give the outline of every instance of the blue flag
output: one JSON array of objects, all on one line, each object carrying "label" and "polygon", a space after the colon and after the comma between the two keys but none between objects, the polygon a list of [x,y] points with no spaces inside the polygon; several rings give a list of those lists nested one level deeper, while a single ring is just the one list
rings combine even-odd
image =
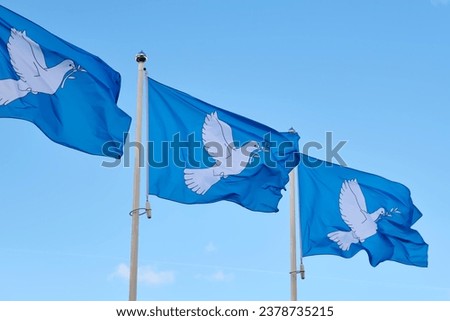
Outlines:
[{"label": "blue flag", "polygon": [[120,157],[124,141],[132,119],[116,105],[120,88],[120,75],[97,57],[57,37],[30,21],[5,8],[0,5],[0,117],[20,119],[30,121],[40,128],[45,135],[55,142],[90,154]]},{"label": "blue flag", "polygon": [[353,169],[325,162],[302,154],[298,172],[299,178],[300,212],[303,256],[308,256],[322,254],[331,254],[348,258],[352,257],[361,250],[367,251],[371,265],[375,266],[384,261],[391,260],[405,264],[426,267],[428,247],[418,232],[411,227],[422,215],[412,202],[409,190],[403,185],[378,176]]},{"label": "blue flag", "polygon": [[278,212],[278,203],[282,196],[281,191],[289,180],[288,174],[298,163],[298,142],[299,136],[295,133],[280,133],[264,125],[201,101],[187,94],[159,83],[149,78],[149,101],[150,131],[149,135],[150,193],[166,199],[189,204],[211,203],[222,200],[234,202],[254,211],[267,212]]}]

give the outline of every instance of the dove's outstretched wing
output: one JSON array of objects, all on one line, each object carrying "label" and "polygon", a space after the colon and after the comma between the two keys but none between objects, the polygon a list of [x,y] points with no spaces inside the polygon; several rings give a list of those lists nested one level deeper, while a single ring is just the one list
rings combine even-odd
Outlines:
[{"label": "dove's outstretched wing", "polygon": [[204,146],[209,155],[217,161],[222,162],[231,155],[231,152],[234,147],[233,141],[232,130],[230,126],[226,123],[220,120],[217,115],[217,112],[213,112],[213,113],[206,115],[202,130],[202,138]]},{"label": "dove's outstretched wing", "polygon": [[360,187],[356,180],[345,180],[342,185],[340,193],[339,204],[341,214],[342,218],[347,225],[354,231],[363,223],[367,220],[367,211],[365,199]]},{"label": "dove's outstretched wing", "polygon": [[40,69],[47,69],[43,53],[39,45],[27,36],[25,31],[21,32],[13,28],[12,29],[7,46],[10,57],[11,63],[15,71],[22,81],[27,82],[32,77],[36,77],[40,75]]}]

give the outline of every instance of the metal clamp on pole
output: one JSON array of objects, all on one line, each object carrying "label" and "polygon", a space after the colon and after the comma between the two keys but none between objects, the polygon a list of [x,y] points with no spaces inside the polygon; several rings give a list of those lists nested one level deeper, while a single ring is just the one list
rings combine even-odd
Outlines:
[{"label": "metal clamp on pole", "polygon": [[151,209],[149,201],[147,199],[146,204],[146,206],[145,211],[148,219],[151,219],[152,215],[151,217]]},{"label": "metal clamp on pole", "polygon": [[300,270],[299,272],[302,280],[306,279],[305,278],[305,269],[303,263],[301,263],[300,266]]},{"label": "metal clamp on pole", "polygon": [[[145,208],[139,208],[131,210],[129,213],[129,214],[132,218],[133,216],[136,212],[138,216],[142,216],[142,215],[146,214],[148,218],[151,218],[151,209],[149,208],[147,208],[147,203]],[[149,207],[149,204],[148,205]]]},{"label": "metal clamp on pole", "polygon": [[303,263],[301,263],[300,266],[300,270],[297,270],[289,272],[289,274],[293,275],[294,274],[296,275],[300,274],[301,278],[301,279],[305,279],[305,269]]}]

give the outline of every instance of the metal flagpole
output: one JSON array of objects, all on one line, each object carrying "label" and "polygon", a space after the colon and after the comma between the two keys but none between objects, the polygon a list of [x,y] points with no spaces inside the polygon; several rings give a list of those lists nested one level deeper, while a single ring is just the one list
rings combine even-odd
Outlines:
[{"label": "metal flagpole", "polygon": [[[296,190],[295,169],[292,169],[289,174],[290,188],[290,273],[291,293],[290,297],[291,301],[297,301],[297,275],[296,248],[296,221],[295,217],[296,209]],[[289,131],[291,133],[295,133],[295,131],[292,127]]]},{"label": "metal flagpole", "polygon": [[137,281],[138,259],[138,245],[139,223],[140,210],[139,206],[140,198],[140,171],[142,128],[142,111],[143,91],[144,69],[144,65],[147,59],[146,55],[142,51],[136,55],[136,61],[138,65],[137,100],[136,127],[136,142],[135,159],[134,174],[133,197],[133,202],[131,214],[132,218],[131,246],[130,261],[130,272],[129,295],[129,301],[136,301],[137,295]]},{"label": "metal flagpole", "polygon": [[294,169],[289,173],[290,189],[290,283],[291,293],[290,297],[291,301],[297,301],[297,277],[296,254],[296,222],[295,218],[296,200],[295,173]]},{"label": "metal flagpole", "polygon": [[[146,131],[145,135],[147,143],[144,145],[149,148],[148,141],[150,137],[150,115],[149,98],[148,77],[148,73],[145,67],[144,69],[144,106],[146,121]],[[145,168],[146,172],[146,195],[145,212],[149,220],[152,217],[150,204],[149,200],[150,190],[150,170],[149,166],[150,166],[148,159],[147,159]],[[148,149],[147,155],[150,151]]]},{"label": "metal flagpole", "polygon": [[[299,196],[298,200],[298,210],[299,230],[299,245],[300,251],[299,249],[300,259],[300,268],[299,272],[302,280],[306,279],[305,278],[305,270],[303,262],[303,250],[302,245],[301,220],[301,216],[300,203],[301,201]],[[300,170],[298,170],[297,180],[299,181],[298,188],[298,195],[300,195],[301,191],[300,186]],[[297,168],[300,169],[300,168],[301,167]]]}]

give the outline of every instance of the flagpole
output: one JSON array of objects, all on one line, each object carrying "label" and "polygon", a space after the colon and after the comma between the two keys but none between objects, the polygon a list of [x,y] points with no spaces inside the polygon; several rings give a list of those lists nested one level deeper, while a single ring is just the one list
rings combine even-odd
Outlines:
[{"label": "flagpole", "polygon": [[137,297],[137,281],[138,259],[138,245],[139,223],[140,209],[139,211],[140,193],[140,171],[142,128],[142,111],[143,93],[144,67],[147,58],[144,52],[139,52],[136,56],[136,61],[138,64],[137,98],[136,127],[136,136],[135,138],[136,142],[134,170],[133,200],[132,211],[131,210],[132,221],[130,261],[129,301],[136,301]]},{"label": "flagpole", "polygon": [[296,200],[295,193],[296,195],[295,180],[295,171],[293,170],[289,173],[290,189],[290,301],[297,301],[297,282],[296,249],[296,226],[295,213],[296,205],[295,207]]},{"label": "flagpole", "polygon": [[[145,112],[144,116],[146,117],[146,130],[145,135],[147,143],[145,145],[148,149],[149,147],[148,141],[150,137],[150,115],[149,98],[148,77],[148,73],[146,68],[144,68],[144,105],[143,105]],[[150,191],[150,170],[149,166],[150,166],[148,159],[145,163],[146,177],[146,195],[145,212],[149,220],[152,216],[151,212],[151,208],[149,199]]]},{"label": "flagpole", "polygon": [[[292,169],[289,174],[290,188],[290,291],[291,289],[290,297],[291,301],[297,301],[297,272],[296,243],[296,190],[295,169]],[[295,133],[295,131],[292,127],[289,131],[289,133]]]},{"label": "flagpole", "polygon": [[[297,195],[299,195],[298,201],[297,204],[298,208],[298,212],[299,234],[298,232],[299,238],[299,242],[300,268],[298,272],[299,272],[302,280],[306,279],[305,278],[305,270],[303,262],[303,255],[302,238],[301,217],[301,211],[300,207],[301,201],[300,195],[301,191],[300,186],[300,165],[298,165],[297,169],[298,191]],[[300,158],[300,162],[303,162],[302,158]]]}]

